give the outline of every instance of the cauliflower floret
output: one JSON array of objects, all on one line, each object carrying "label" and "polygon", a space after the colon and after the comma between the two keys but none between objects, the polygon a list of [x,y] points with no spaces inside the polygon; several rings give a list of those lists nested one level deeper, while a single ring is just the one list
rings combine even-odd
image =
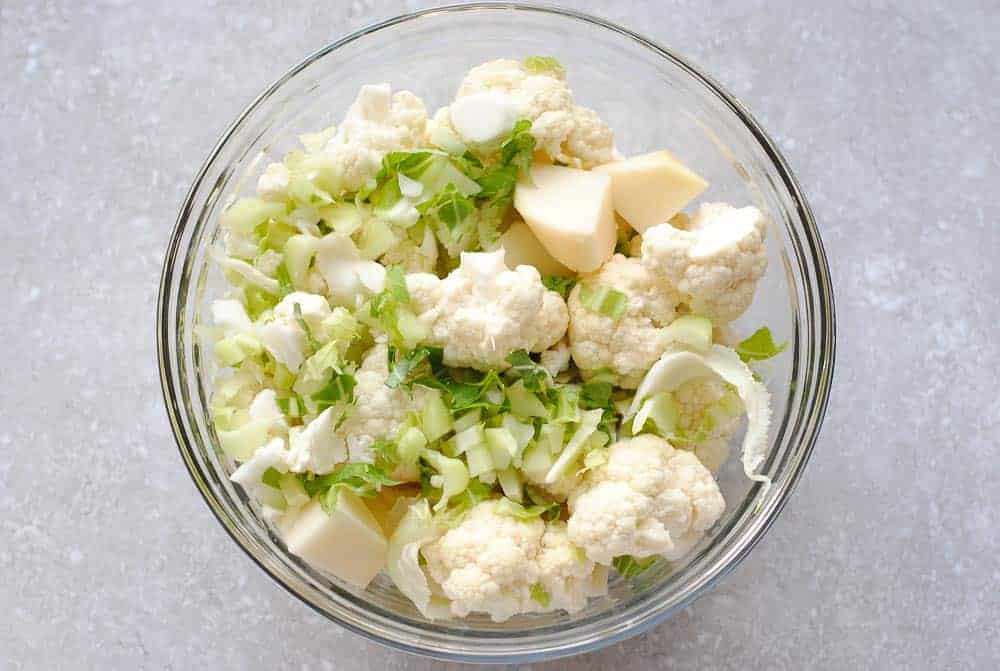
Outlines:
[{"label": "cauliflower floret", "polygon": [[[412,397],[406,390],[389,388],[385,384],[388,373],[387,346],[380,343],[371,348],[365,356],[359,369],[355,374],[356,384],[354,389],[355,403],[349,407],[347,417],[337,432],[346,439],[351,462],[373,463],[375,455],[371,449],[376,440],[394,436],[399,427],[410,413],[419,410],[428,391],[422,387],[415,387]],[[419,472],[404,478],[410,480],[419,479]]]},{"label": "cauliflower floret", "polygon": [[642,262],[645,267],[678,289],[693,312],[707,316],[718,324],[735,320],[749,307],[758,281],[766,271],[767,259],[764,243],[766,223],[763,214],[755,207],[736,208],[724,203],[706,203],[701,206],[684,231],[668,223],[656,226],[644,232],[642,246]]},{"label": "cauliflower floret", "polygon": [[607,593],[607,571],[600,570],[586,556],[584,552],[570,541],[565,523],[553,522],[548,524],[541,541],[541,547],[537,556],[539,571],[539,582],[550,597],[549,607],[541,610],[564,610],[570,613],[578,612],[585,607],[589,596],[599,596]]},{"label": "cauliflower floret", "polygon": [[273,435],[284,436],[288,431],[288,423],[277,403],[275,390],[265,389],[257,393],[249,406],[248,411],[251,420],[262,420],[268,422],[268,432]]},{"label": "cauliflower floret", "polygon": [[544,351],[560,340],[566,331],[568,316],[566,306],[559,294],[546,289],[535,267],[522,265],[511,271],[504,263],[504,249],[488,253],[462,253],[460,266],[443,280],[429,274],[411,274],[406,277],[413,308],[430,333],[427,342],[444,348],[444,363],[450,366],[469,367],[483,370],[507,368],[506,356],[512,351],[522,349],[534,352]]},{"label": "cauliflower floret", "polygon": [[[523,520],[501,512],[498,501],[485,501],[465,515],[460,524],[422,549],[428,571],[450,601],[452,614],[461,618],[472,612],[487,612],[494,621],[501,622],[518,613],[563,609],[573,612],[584,607],[587,595],[593,593],[594,564],[570,543],[563,525],[556,523],[547,526],[541,519]],[[532,598],[531,592],[534,585],[540,585],[550,596],[547,608]]]},{"label": "cauliflower floret", "polygon": [[436,267],[439,253],[436,238],[431,227],[427,226],[424,231],[423,239],[419,244],[410,238],[405,239],[387,251],[379,260],[382,265],[388,267],[395,265],[401,265],[406,273],[433,273]]},{"label": "cauliflower floret", "polygon": [[[639,260],[616,254],[596,272],[583,278],[570,294],[568,304],[570,318],[569,337],[573,359],[585,377],[600,369],[607,368],[619,376],[619,385],[625,388],[636,388],[645,373],[665,350],[661,329],[674,319],[679,298],[671,287],[646,270]],[[617,320],[590,310],[581,303],[580,296],[583,286],[588,283],[597,283],[609,286],[628,295],[628,307],[624,315]]]},{"label": "cauliflower floret", "polygon": [[[540,148],[551,158],[575,167],[588,169],[613,160],[614,152],[613,133],[594,111],[573,103],[573,96],[561,72],[552,71],[535,73],[527,71],[521,62],[509,59],[499,59],[485,63],[470,70],[459,87],[456,99],[487,93],[499,94],[510,100],[517,109],[519,118],[528,118],[532,123],[531,132]],[[432,129],[438,126],[454,131],[447,108],[439,111],[429,125]]]},{"label": "cauliflower floret", "polygon": [[[716,472],[729,456],[729,444],[741,422],[742,406],[737,395],[720,378],[704,377],[685,382],[673,392],[678,408],[678,429],[690,436],[705,430],[705,435],[696,443],[675,443],[679,448],[692,450],[702,463],[712,472]],[[722,403],[728,403],[732,410],[727,412],[719,408]]]},{"label": "cauliflower floret", "polygon": [[373,178],[380,168],[383,157],[391,151],[413,150],[423,144],[426,130],[427,114],[423,102],[409,91],[402,91],[392,94],[390,84],[364,85],[334,135],[327,144],[324,151],[333,159],[334,167],[341,180],[341,187],[346,191],[356,191]]},{"label": "cauliflower floret", "polygon": [[274,200],[279,201],[285,198],[289,186],[290,178],[290,171],[283,163],[277,162],[269,164],[258,179],[256,187],[257,195],[264,200]]},{"label": "cauliflower floret", "polygon": [[713,476],[692,453],[675,449],[660,437],[644,434],[614,443],[609,449],[607,462],[588,472],[581,486],[570,495],[568,502],[570,513],[568,532],[570,541],[583,548],[590,560],[608,565],[615,556],[630,554],[640,558],[658,553],[674,561],[687,553],[724,512],[725,502]]},{"label": "cauliflower floret", "polygon": [[292,292],[274,307],[271,319],[258,327],[259,337],[266,350],[280,363],[284,365],[295,374],[304,361],[307,342],[306,334],[299,322],[294,307],[298,305],[301,316],[315,336],[322,340],[323,320],[331,314],[329,304],[323,296],[302,292]]},{"label": "cauliflower floret", "polygon": [[324,474],[333,471],[337,464],[348,461],[348,448],[342,436],[335,434],[334,430],[339,414],[340,408],[329,407],[304,427],[293,427],[289,432],[288,470],[296,473],[309,472]]},{"label": "cauliflower floret", "polygon": [[568,369],[571,357],[570,350],[567,340],[564,338],[557,343],[552,347],[542,352],[540,356],[540,363],[542,367],[546,369],[550,376],[554,379],[561,373]]},{"label": "cauliflower floret", "polygon": [[275,490],[263,482],[264,473],[272,468],[281,473],[288,472],[287,459],[288,454],[285,448],[285,441],[281,438],[274,438],[263,446],[257,449],[251,458],[239,466],[230,476],[230,480],[240,485],[251,498],[261,502],[263,518],[274,521],[281,517],[284,498]]}]

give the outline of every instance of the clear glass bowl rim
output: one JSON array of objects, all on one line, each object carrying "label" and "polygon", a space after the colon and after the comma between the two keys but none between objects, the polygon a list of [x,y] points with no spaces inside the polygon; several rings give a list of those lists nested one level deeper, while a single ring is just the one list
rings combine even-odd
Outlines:
[{"label": "clear glass bowl rim", "polygon": [[[596,650],[647,630],[677,613],[715,585],[745,558],[774,522],[792,493],[815,445],[827,407],[835,362],[836,329],[833,294],[828,263],[813,215],[798,183],[774,143],[741,102],[710,77],[673,51],[624,27],[595,16],[562,7],[506,2],[473,2],[414,11],[366,26],[314,52],[289,70],[248,105],[224,133],[202,165],[185,198],[174,227],[162,268],[157,307],[156,338],[162,393],[177,446],[191,478],[222,527],[260,568],[290,593],[321,615],[352,631],[388,647],[443,660],[480,663],[541,661]],[[474,635],[461,636],[463,645],[441,649],[415,644],[411,631],[404,635],[343,618],[321,607],[296,589],[257,555],[234,533],[192,455],[191,440],[178,416],[180,410],[174,384],[180,363],[172,357],[170,328],[175,315],[172,288],[176,261],[185,259],[181,246],[187,227],[196,222],[194,199],[211,166],[247,117],[299,72],[335,50],[369,34],[429,15],[465,12],[480,10],[509,10],[556,15],[607,29],[635,42],[676,65],[707,88],[736,115],[759,144],[794,203],[805,244],[804,250],[813,272],[815,313],[819,320],[818,334],[808,333],[807,337],[818,337],[815,360],[809,362],[815,383],[803,399],[806,415],[798,420],[807,427],[790,457],[791,462],[780,486],[771,489],[759,511],[759,519],[734,541],[731,547],[670,605],[640,617],[610,623],[603,633],[574,636],[572,626],[533,642],[532,647],[497,651],[495,637],[488,640],[495,646],[485,653],[476,649],[481,641]]]}]

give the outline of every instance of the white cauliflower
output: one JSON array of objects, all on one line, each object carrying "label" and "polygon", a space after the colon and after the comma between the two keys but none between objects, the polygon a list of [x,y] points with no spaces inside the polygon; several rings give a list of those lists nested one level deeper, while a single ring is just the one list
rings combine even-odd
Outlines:
[{"label": "white cauliflower", "polygon": [[422,101],[409,91],[402,91],[392,94],[390,84],[364,85],[334,135],[323,150],[332,158],[343,191],[356,191],[374,177],[380,168],[383,157],[391,151],[414,150],[424,143],[427,119],[426,109]]},{"label": "white cauliflower", "polygon": [[267,422],[268,428],[268,433],[277,436],[286,436],[288,431],[288,424],[276,401],[276,392],[271,389],[264,389],[257,393],[248,408],[248,413],[251,420]]},{"label": "white cauliflower", "polygon": [[388,267],[395,265],[401,265],[406,273],[434,273],[437,264],[439,252],[436,238],[431,227],[427,226],[424,231],[423,238],[419,244],[408,237],[387,251],[379,260],[382,265]]},{"label": "white cauliflower", "polygon": [[671,560],[679,559],[689,551],[721,516],[725,508],[725,501],[712,475],[691,452],[676,449],[660,437],[645,434],[613,444],[609,449],[607,462],[589,471],[580,487],[571,494],[568,501],[570,513],[568,524],[569,540],[584,549],[588,557],[595,562],[609,564],[615,556],[627,554],[643,558],[657,553]]},{"label": "white cauliflower", "polygon": [[[540,519],[522,520],[502,512],[499,501],[485,501],[469,511],[458,525],[422,549],[430,576],[437,582],[449,600],[452,614],[461,618],[472,612],[485,612],[499,623],[519,613],[544,611],[560,608],[572,612],[584,607],[587,595],[593,593],[594,564],[569,542],[563,525],[547,525]],[[549,597],[547,606],[532,597],[532,589],[540,586]]]},{"label": "white cauliflower", "polygon": [[285,441],[281,438],[274,438],[263,446],[257,449],[252,457],[238,467],[230,476],[230,480],[240,485],[248,495],[262,504],[262,513],[265,519],[275,521],[282,515],[285,501],[281,493],[262,482],[264,473],[272,468],[281,473],[288,471]]},{"label": "white cauliflower", "polygon": [[[614,139],[612,131],[593,110],[574,104],[572,94],[561,72],[551,71],[534,73],[527,71],[521,62],[509,59],[498,59],[482,64],[469,71],[458,89],[456,100],[489,93],[503,95],[517,110],[517,118],[528,118],[532,123],[531,131],[538,145],[550,158],[572,166],[587,169],[614,160]],[[429,126],[432,133],[436,126],[455,131],[448,108],[438,111]]]},{"label": "white cauliflower", "polygon": [[289,432],[289,451],[287,456],[288,470],[297,473],[308,472],[323,474],[333,471],[336,465],[348,461],[348,451],[345,439],[334,431],[341,408],[329,407],[304,427],[293,427]]},{"label": "white cauliflower", "polygon": [[[679,297],[669,286],[647,270],[639,260],[616,254],[596,272],[583,277],[570,294],[568,301],[570,321],[568,334],[573,359],[585,377],[601,369],[608,368],[619,377],[619,387],[635,388],[646,372],[664,351],[662,329],[674,319]],[[589,284],[603,284],[628,295],[628,307],[624,315],[617,320],[590,310],[581,303],[580,296],[583,286]]]},{"label": "white cauliflower", "polygon": [[566,305],[557,292],[546,289],[535,267],[522,265],[511,271],[504,263],[504,249],[488,253],[462,253],[460,266],[443,280],[433,275],[420,273],[407,275],[407,283],[412,307],[429,331],[428,344],[444,347],[444,363],[451,366],[476,368],[482,370],[507,368],[506,356],[512,351],[522,349],[534,352],[544,351],[559,341],[565,333],[568,321]]},{"label": "white cauliflower", "polygon": [[701,377],[684,383],[673,392],[678,409],[678,427],[683,435],[698,437],[697,442],[671,441],[679,448],[692,450],[709,471],[716,472],[727,459],[730,451],[730,443],[741,422],[742,406],[737,395],[718,377]]},{"label": "white cauliflower", "polygon": [[724,203],[704,203],[684,230],[667,223],[648,229],[642,237],[642,263],[646,268],[677,288],[693,312],[707,316],[717,324],[728,322],[737,318],[749,307],[758,281],[766,271],[767,257],[764,242],[766,222],[762,213],[755,207],[736,208]]},{"label": "white cauliflower", "polygon": [[331,314],[329,304],[323,296],[302,292],[293,292],[280,301],[273,310],[271,318],[258,326],[259,337],[265,349],[280,363],[284,365],[293,373],[297,372],[305,359],[307,343],[307,337],[297,317],[295,308],[297,304],[303,320],[310,328],[315,337],[323,340],[323,320]]},{"label": "white cauliflower", "polygon": [[[345,438],[351,462],[373,463],[375,457],[371,448],[377,439],[393,437],[408,415],[421,407],[427,392],[423,387],[415,387],[412,398],[406,390],[389,388],[385,384],[388,373],[387,345],[377,344],[366,353],[359,370],[355,373],[356,385],[354,389],[355,403],[347,408],[348,416],[336,432]],[[403,479],[417,479],[420,473],[415,473]]]},{"label": "white cauliflower", "polygon": [[277,162],[269,164],[258,179],[256,187],[257,195],[264,200],[274,200],[278,201],[283,200],[286,196],[290,181],[290,171],[283,163]]}]

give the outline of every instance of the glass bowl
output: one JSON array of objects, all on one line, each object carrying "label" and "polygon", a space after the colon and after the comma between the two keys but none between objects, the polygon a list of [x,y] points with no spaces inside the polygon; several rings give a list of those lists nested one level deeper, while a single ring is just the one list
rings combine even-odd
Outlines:
[{"label": "glass bowl", "polygon": [[[824,415],[833,370],[835,339],[833,299],[827,265],[817,228],[799,187],[775,145],[738,101],[681,57],[631,31],[599,19],[567,10],[506,4],[463,5],[414,13],[365,28],[310,55],[259,96],[224,134],[200,170],[180,212],[164,262],[157,313],[157,339],[162,388],[175,437],[191,477],[220,523],[247,554],[288,591],[338,624],[378,642],[422,655],[469,662],[519,662],[559,657],[596,649],[643,631],[679,611],[730,572],[756,544],[784,506],[807,461]],[[775,399],[769,456],[763,468],[774,483],[768,491],[744,478],[736,457],[718,475],[729,509],[702,544],[679,563],[662,562],[630,582],[613,577],[606,597],[593,600],[583,612],[518,616],[498,625],[484,616],[446,622],[425,620],[383,575],[363,591],[320,573],[288,553],[278,537],[226,475],[234,468],[220,451],[209,419],[208,396],[213,366],[195,334],[197,326],[207,319],[208,303],[223,292],[226,284],[206,253],[218,235],[217,216],[236,196],[249,194],[261,168],[295,146],[297,134],[336,123],[362,84],[386,81],[421,95],[431,111],[449,102],[463,74],[476,64],[499,57],[519,58],[531,54],[552,54],[566,66],[577,101],[598,111],[615,131],[618,147],[625,155],[667,147],[712,182],[703,199],[758,205],[770,218],[770,266],[751,309],[735,326],[744,334],[764,323],[790,346],[761,371]]]}]

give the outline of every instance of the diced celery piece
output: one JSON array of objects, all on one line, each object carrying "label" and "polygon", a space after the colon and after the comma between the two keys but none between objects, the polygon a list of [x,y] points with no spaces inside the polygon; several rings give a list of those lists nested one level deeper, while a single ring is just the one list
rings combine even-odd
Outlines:
[{"label": "diced celery piece", "polygon": [[346,236],[352,235],[361,228],[364,220],[362,213],[356,204],[351,203],[336,202],[319,208],[319,212],[322,219],[333,231]]},{"label": "diced celery piece", "polygon": [[455,435],[455,448],[457,454],[462,454],[467,452],[471,449],[481,445],[486,444],[486,437],[482,424],[476,424]]},{"label": "diced celery piece", "polygon": [[515,384],[507,387],[506,393],[510,402],[511,410],[514,414],[520,417],[548,417],[548,412],[545,406],[535,394],[525,388],[523,380],[518,380]]},{"label": "diced celery piece", "polygon": [[439,439],[452,430],[454,423],[450,413],[439,392],[435,390],[426,396],[421,413],[421,426],[428,441],[432,442]]},{"label": "diced celery piece", "polygon": [[568,472],[569,468],[573,465],[583,452],[587,441],[596,430],[603,416],[603,410],[599,409],[581,412],[581,420],[575,432],[560,454],[546,476],[545,480],[546,484],[552,484],[558,481]]},{"label": "diced celery piece", "polygon": [[454,422],[454,429],[457,434],[480,422],[481,416],[481,408],[476,408],[457,418]]},{"label": "diced celery piece", "polygon": [[253,234],[257,226],[271,219],[284,215],[286,210],[285,203],[267,201],[256,198],[242,198],[233,203],[220,217],[220,222],[222,226],[234,232],[247,235]]},{"label": "diced celery piece", "polygon": [[261,241],[261,248],[279,251],[283,249],[289,238],[297,233],[297,229],[290,225],[282,223],[274,223],[269,226],[266,234]]},{"label": "diced celery piece", "polygon": [[485,438],[486,442],[489,447],[493,463],[496,469],[501,471],[509,467],[514,457],[519,451],[518,444],[514,437],[508,429],[504,428],[490,428],[485,430]]},{"label": "diced celery piece", "polygon": [[675,342],[691,348],[698,352],[707,352],[712,344],[713,324],[708,318],[697,315],[684,315],[677,318],[666,327],[663,332],[664,341],[671,343]]},{"label": "diced celery piece", "polygon": [[435,512],[442,510],[446,507],[448,500],[464,491],[468,485],[470,477],[470,471],[461,460],[447,457],[436,451],[425,449],[422,456],[443,479],[442,493],[440,501],[434,507]]},{"label": "diced celery piece", "polygon": [[214,349],[216,356],[223,365],[230,366],[235,366],[248,357],[260,355],[263,351],[260,341],[253,336],[245,333],[238,333],[216,342]]},{"label": "diced celery piece", "polygon": [[289,275],[289,278],[296,289],[304,288],[313,257],[318,249],[319,240],[311,236],[299,234],[291,236],[286,243],[284,249],[284,263]]},{"label": "diced celery piece", "polygon": [[497,477],[495,470],[490,470],[482,473],[477,476],[480,481],[484,484],[493,486],[492,485],[496,483]]},{"label": "diced celery piece", "polygon": [[478,477],[487,472],[494,470],[494,466],[488,446],[484,442],[470,447],[465,453],[470,475],[474,477]]},{"label": "diced celery piece", "polygon": [[538,483],[543,482],[548,472],[551,468],[554,462],[554,458],[546,446],[537,443],[528,446],[523,453],[522,458],[521,471],[528,477],[530,481]]},{"label": "diced celery piece", "polygon": [[289,371],[287,367],[280,363],[277,363],[275,367],[273,378],[273,385],[277,391],[287,391],[291,389],[295,380],[295,376]]},{"label": "diced celery piece", "polygon": [[424,196],[429,197],[437,194],[449,184],[453,184],[458,192],[465,196],[476,195],[481,189],[479,184],[465,175],[452,164],[450,160],[441,160],[434,163],[418,180],[424,185]]},{"label": "diced celery piece", "polygon": [[396,327],[399,332],[402,339],[402,344],[405,349],[409,350],[414,348],[427,338],[429,334],[427,328],[411,310],[400,305],[396,310]]},{"label": "diced celery piece", "polygon": [[546,424],[541,427],[538,444],[547,450],[553,456],[559,454],[562,450],[564,442],[566,429],[565,424]]},{"label": "diced celery piece", "polygon": [[261,419],[251,421],[231,431],[217,431],[222,450],[229,456],[238,461],[246,461],[266,442],[268,430],[272,422],[268,419]]},{"label": "diced celery piece", "polygon": [[289,507],[298,507],[308,503],[310,499],[298,477],[291,473],[286,473],[281,475],[278,484],[282,494]]},{"label": "diced celery piece", "polygon": [[387,223],[376,218],[372,218],[367,221],[361,230],[358,248],[362,258],[368,260],[376,259],[398,244],[400,238]]},{"label": "diced celery piece", "polygon": [[497,475],[502,491],[506,497],[519,503],[523,502],[523,488],[521,479],[517,472],[513,469],[507,469],[498,471]]},{"label": "diced celery piece", "polygon": [[396,451],[400,463],[408,465],[416,463],[422,453],[428,442],[426,437],[421,430],[415,427],[408,427],[400,436],[397,442]]},{"label": "diced celery piece", "polygon": [[578,421],[580,413],[579,404],[580,392],[579,387],[567,385],[559,388],[556,406],[555,414],[552,421],[556,423],[574,423]]},{"label": "diced celery piece", "polygon": [[580,288],[579,299],[582,305],[589,310],[617,320],[627,312],[629,298],[626,294],[607,285],[599,283],[583,283]]}]

